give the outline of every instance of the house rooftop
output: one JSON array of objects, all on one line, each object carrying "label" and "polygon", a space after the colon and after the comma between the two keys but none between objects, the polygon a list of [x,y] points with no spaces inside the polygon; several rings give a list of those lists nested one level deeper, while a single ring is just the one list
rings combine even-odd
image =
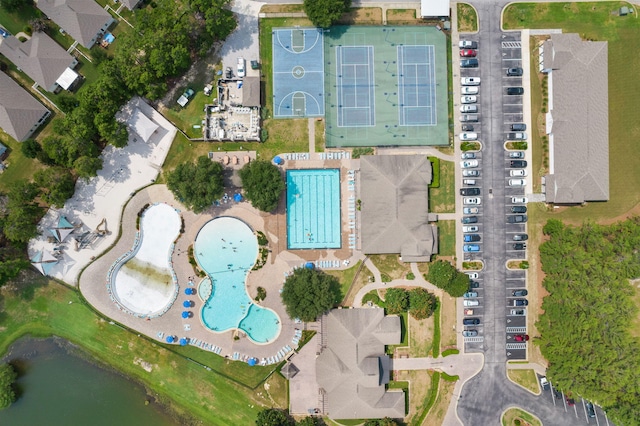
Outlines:
[{"label": "house rooftop", "polygon": [[582,41],[578,34],[554,34],[543,44],[543,65],[546,70],[550,70],[550,111],[547,115],[547,131],[550,135],[550,173],[545,178],[546,201],[550,203],[563,204],[577,204],[589,201],[605,201],[609,199],[609,146],[608,61],[607,42]]},{"label": "house rooftop", "polygon": [[33,129],[49,111],[38,101],[33,96],[20,86],[10,77],[3,72],[0,72],[0,127],[7,133],[15,139],[19,141],[23,141],[29,137]]},{"label": "house rooftop", "polygon": [[361,231],[362,251],[366,254],[387,254],[396,253],[401,255],[403,262],[423,262],[430,261],[431,255],[437,252],[437,227],[429,224],[428,203],[428,186],[432,180],[432,168],[429,159],[423,155],[374,155],[361,157],[361,194],[362,204],[361,208],[362,222]]},{"label": "house rooftop", "polygon": [[103,27],[107,23],[113,20],[112,16],[97,3],[93,0],[37,0],[36,4],[39,9],[65,31],[86,48],[91,48],[95,40],[95,36]]}]

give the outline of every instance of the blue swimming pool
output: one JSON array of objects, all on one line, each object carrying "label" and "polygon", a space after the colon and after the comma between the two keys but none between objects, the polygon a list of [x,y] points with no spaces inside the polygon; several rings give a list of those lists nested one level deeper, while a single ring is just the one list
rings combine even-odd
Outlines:
[{"label": "blue swimming pool", "polygon": [[280,332],[281,327],[278,315],[270,309],[254,304],[245,287],[246,278],[257,258],[258,252],[257,239],[250,227],[240,220],[232,217],[220,217],[210,221],[201,228],[194,243],[194,253],[201,268],[209,275],[200,285],[200,293],[207,295],[200,315],[205,326],[214,332],[223,332],[234,329],[241,329],[255,343],[267,343],[274,340]]},{"label": "blue swimming pool", "polygon": [[287,236],[289,249],[304,249],[341,248],[340,190],[340,178],[339,169],[300,169],[287,171]]}]

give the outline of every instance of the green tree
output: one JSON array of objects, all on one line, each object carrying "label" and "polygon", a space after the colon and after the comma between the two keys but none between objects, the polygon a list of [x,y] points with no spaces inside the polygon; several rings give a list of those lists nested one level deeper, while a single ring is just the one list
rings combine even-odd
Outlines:
[{"label": "green tree", "polygon": [[458,271],[451,263],[441,260],[431,263],[426,279],[433,284],[447,292],[450,295],[454,297],[460,297],[467,291],[469,284],[469,279],[467,275]]},{"label": "green tree", "polygon": [[0,365],[0,408],[6,408],[12,404],[16,399],[16,394],[13,388],[13,384],[17,378],[17,373],[11,364],[7,363]]},{"label": "green tree", "polygon": [[28,268],[30,266],[30,262],[23,258],[14,258],[0,261],[0,286],[4,285],[9,281],[17,277],[20,272],[21,271]]},{"label": "green tree", "polygon": [[99,158],[88,156],[82,156],[73,162],[73,166],[78,176],[87,179],[96,176],[98,171],[102,168],[102,160]]},{"label": "green tree", "polygon": [[19,10],[26,6],[32,5],[34,1],[30,0],[0,0],[0,6],[9,12],[14,12]]},{"label": "green tree", "polygon": [[386,417],[382,419],[371,419],[367,420],[364,424],[364,426],[400,426],[400,424],[391,418]]},{"label": "green tree", "polygon": [[74,195],[75,181],[71,172],[67,169],[59,167],[51,167],[40,170],[34,175],[34,181],[40,188],[40,194],[42,199],[46,202],[60,208],[63,207],[67,199]]},{"label": "green tree", "polygon": [[256,421],[256,426],[294,426],[295,422],[284,410],[273,408],[269,408],[259,412]]},{"label": "green tree", "polygon": [[403,312],[406,312],[409,307],[409,293],[405,289],[397,288],[389,288],[385,294],[385,301],[387,313],[392,314],[399,314]]},{"label": "green tree", "polygon": [[308,416],[296,422],[296,426],[320,426],[325,425],[321,418],[314,417],[310,416]]},{"label": "green tree", "polygon": [[269,212],[273,211],[277,206],[281,194],[285,188],[285,184],[279,169],[271,163],[263,160],[259,160],[246,164],[240,171],[244,193],[246,197],[254,207],[262,211]]},{"label": "green tree", "polygon": [[28,139],[21,143],[21,151],[25,157],[30,158],[35,158],[41,150],[42,152],[42,147],[36,140],[32,139]]},{"label": "green tree", "polygon": [[304,0],[303,4],[305,12],[307,16],[316,27],[327,28],[334,24],[345,12],[349,11],[351,4],[351,0]]},{"label": "green tree", "polygon": [[412,317],[419,320],[429,318],[436,309],[438,301],[436,296],[423,288],[414,288],[408,292],[410,303],[409,312]]},{"label": "green tree", "polygon": [[298,268],[286,279],[281,296],[287,312],[291,318],[299,318],[305,322],[310,322],[315,321],[318,316],[327,311],[335,304],[339,302],[341,298],[340,285],[338,279],[317,269]]},{"label": "green tree", "polygon": [[167,176],[167,186],[181,202],[196,213],[200,213],[205,209],[211,206],[215,200],[219,199],[222,195],[224,190],[223,181],[223,169],[220,163],[211,161],[207,156],[199,156],[195,163],[189,162],[183,163],[179,165],[171,172]]}]

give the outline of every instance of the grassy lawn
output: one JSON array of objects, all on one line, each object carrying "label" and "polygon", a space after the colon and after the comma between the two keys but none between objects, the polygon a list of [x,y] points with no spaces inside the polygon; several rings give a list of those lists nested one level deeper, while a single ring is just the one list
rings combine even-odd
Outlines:
[{"label": "grassy lawn", "polygon": [[[358,261],[356,264],[349,268],[344,270],[330,270],[324,271],[329,275],[336,277],[340,281],[341,287],[341,293],[343,296],[343,305],[346,300],[351,286],[356,273],[360,266],[362,262]],[[363,274],[363,272],[360,273]]]},{"label": "grassy lawn", "polygon": [[392,280],[404,278],[411,271],[410,264],[408,263],[401,262],[398,255],[370,255],[369,258],[374,265],[377,267],[381,274],[387,274]]},{"label": "grassy lawn", "polygon": [[[529,132],[532,144],[532,176],[533,190],[536,193],[541,191],[541,177],[548,173],[548,159],[546,164],[544,159],[548,151],[548,147],[546,154],[543,145],[543,139],[546,135],[546,108],[543,110],[542,106],[543,102],[543,96],[547,97],[546,89],[544,95],[541,82],[545,75],[538,72],[538,50],[532,48],[530,55],[530,70],[532,78],[530,80],[531,84],[530,91],[531,95],[532,127]],[[532,37],[530,39],[530,46],[537,46],[542,42],[541,37]]]},{"label": "grassy lawn", "polygon": [[477,14],[475,10],[471,5],[464,3],[458,3],[457,6],[458,32],[474,32],[478,30],[478,25]]},{"label": "grassy lawn", "polygon": [[433,348],[434,322],[434,315],[424,320],[417,320],[410,316],[408,316],[409,328],[409,355],[412,357],[425,357],[430,356],[430,352]]},{"label": "grassy lawn", "polygon": [[423,411],[425,407],[425,400],[431,391],[431,376],[429,371],[422,370],[416,370],[412,371],[399,371],[395,372],[396,380],[401,380],[409,383],[409,395],[408,413],[405,424],[410,425],[419,424],[419,419],[424,415]]},{"label": "grassy lawn", "polygon": [[454,163],[449,161],[440,160],[440,186],[437,188],[430,189],[429,200],[429,208],[430,212],[439,213],[451,213],[455,211],[455,206]]},{"label": "grassy lawn", "polygon": [[8,30],[12,35],[16,35],[17,33],[22,32],[27,25],[29,20],[39,17],[42,13],[34,6],[26,6],[21,8],[15,12],[9,12],[0,5],[0,24]]},{"label": "grassy lawn", "polygon": [[608,40],[609,80],[609,124],[610,202],[590,203],[584,207],[563,208],[542,214],[542,220],[552,217],[571,223],[580,224],[586,220],[605,221],[624,215],[640,202],[640,191],[628,189],[640,187],[640,156],[631,154],[636,152],[635,141],[640,134],[640,121],[636,118],[637,100],[640,96],[640,83],[627,77],[640,73],[640,57],[628,53],[640,49],[640,21],[633,15],[618,17],[615,13],[620,6],[630,5],[624,2],[594,2],[590,3],[549,3],[545,4],[523,3],[512,4],[504,10],[504,25],[506,29],[529,28],[562,28],[564,32],[578,32],[583,39]]},{"label": "grassy lawn", "polygon": [[382,8],[368,7],[370,8],[351,8],[349,12],[343,14],[336,23],[338,25],[382,25]]},{"label": "grassy lawn", "polygon": [[536,394],[540,394],[540,390],[538,384],[537,377],[533,369],[528,369],[524,370],[518,369],[511,369],[507,368],[507,374],[510,380],[517,384],[518,384]]},{"label": "grassy lawn", "polygon": [[447,411],[453,395],[453,391],[455,386],[455,382],[440,379],[437,397],[434,404],[428,412],[428,413],[423,424],[428,425],[442,425]]},{"label": "grassy lawn", "polygon": [[[511,408],[504,412],[501,422],[503,426],[519,426],[525,424],[532,426],[542,426],[542,424],[539,419],[538,419],[529,413],[523,410],[516,408]],[[519,419],[519,422],[515,421]],[[526,422],[528,423],[523,423],[523,421]]]},{"label": "grassy lawn", "polygon": [[[2,291],[4,310],[0,332],[0,353],[4,354],[12,342],[24,335],[37,337],[60,336],[79,346],[96,359],[141,382],[159,397],[160,401],[174,409],[178,414],[195,416],[206,424],[218,425],[239,424],[252,424],[261,406],[275,404],[264,393],[261,384],[270,375],[271,370],[265,367],[249,367],[241,363],[235,363],[193,347],[180,348],[158,344],[111,324],[88,307],[78,292],[52,281],[47,282],[43,277],[28,277],[29,284],[20,284],[10,289],[5,287]],[[276,374],[269,380],[272,385],[270,391],[274,401],[282,401],[286,388],[283,378]],[[152,365],[152,372],[148,373],[137,365],[141,359]],[[213,370],[208,372],[195,362],[206,365]],[[185,356],[192,358],[197,362],[188,361]]]},{"label": "grassy lawn", "polygon": [[[640,336],[640,310],[636,315],[636,317],[632,323],[632,326],[630,330],[630,334],[638,339]],[[633,286],[635,291],[633,299],[634,305],[640,307],[640,280],[633,280]]]},{"label": "grassy lawn", "polygon": [[439,237],[439,251],[438,256],[455,256],[455,221],[450,220],[437,221]]},{"label": "grassy lawn", "polygon": [[314,122],[315,130],[315,152],[324,152],[325,148],[325,140],[324,136],[325,126],[325,120],[317,120]]},{"label": "grassy lawn", "polygon": [[24,156],[21,151],[20,144],[0,129],[0,142],[9,148],[10,152],[4,163],[9,166],[0,175],[0,191],[7,191],[17,180],[24,179],[30,179],[34,173],[44,167],[40,162],[34,159],[30,159]]}]

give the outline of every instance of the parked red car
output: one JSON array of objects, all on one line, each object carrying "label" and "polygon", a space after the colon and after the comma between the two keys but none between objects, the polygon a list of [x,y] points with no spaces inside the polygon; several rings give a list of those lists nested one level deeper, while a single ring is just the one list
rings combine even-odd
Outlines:
[{"label": "parked red car", "polygon": [[514,338],[515,341],[518,342],[522,342],[530,340],[528,335],[515,335]]},{"label": "parked red car", "polygon": [[463,57],[475,57],[477,53],[476,54],[476,50],[470,49],[461,49],[460,52],[460,56]]}]

